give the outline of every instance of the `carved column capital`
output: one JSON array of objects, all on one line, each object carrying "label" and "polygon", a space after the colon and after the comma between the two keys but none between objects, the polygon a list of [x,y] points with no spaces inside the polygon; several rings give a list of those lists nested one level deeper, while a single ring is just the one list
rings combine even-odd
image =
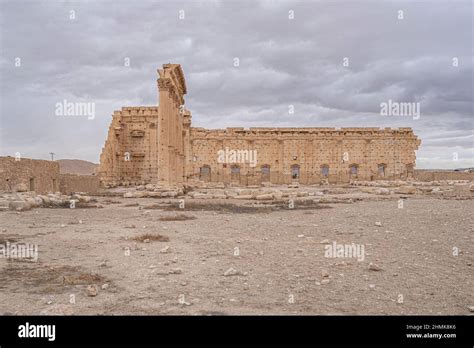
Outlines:
[{"label": "carved column capital", "polygon": [[159,78],[157,81],[158,87],[161,92],[161,90],[168,91],[172,91],[174,88],[171,80],[167,78]]}]

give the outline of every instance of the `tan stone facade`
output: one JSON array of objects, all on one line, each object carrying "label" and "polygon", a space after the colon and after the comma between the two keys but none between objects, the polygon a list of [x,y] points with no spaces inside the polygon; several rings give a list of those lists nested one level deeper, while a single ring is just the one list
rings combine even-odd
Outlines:
[{"label": "tan stone facade", "polygon": [[72,194],[77,192],[81,192],[89,194],[96,194],[99,190],[100,186],[100,182],[98,177],[94,175],[86,175],[64,174],[60,174],[60,179],[59,192],[66,194]]},{"label": "tan stone facade", "polygon": [[17,192],[34,191],[37,193],[46,193],[59,191],[60,176],[59,171],[59,163],[52,161],[28,159],[26,158],[0,157],[0,191],[7,192]]},{"label": "tan stone facade", "polygon": [[258,185],[264,182],[283,184],[297,181],[303,184],[348,182],[352,179],[363,180],[390,179],[404,179],[412,177],[415,165],[415,152],[421,143],[410,128],[386,129],[372,128],[232,128],[211,130],[191,127],[191,113],[183,107],[186,86],[182,69],[178,64],[166,64],[158,72],[159,106],[147,107],[126,107],[114,112],[107,139],[100,158],[99,176],[104,185],[129,185],[149,183],[177,184],[197,180],[243,185]]},{"label": "tan stone facade", "polygon": [[190,114],[183,106],[186,89],[183,73],[180,66],[175,64],[166,64],[159,70],[158,89],[160,103],[159,107],[126,107],[119,111],[115,111],[106,142],[100,158],[99,174],[103,183],[112,184],[160,183],[182,183],[185,179],[185,157],[184,153],[185,140],[189,139]]}]

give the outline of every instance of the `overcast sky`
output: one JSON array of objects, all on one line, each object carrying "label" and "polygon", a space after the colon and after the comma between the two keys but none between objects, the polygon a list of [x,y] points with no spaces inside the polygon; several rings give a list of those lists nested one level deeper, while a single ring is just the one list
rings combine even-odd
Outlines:
[{"label": "overcast sky", "polygon": [[[0,155],[13,155],[19,151],[23,157],[48,159],[50,151],[56,153],[55,159],[66,158],[82,159],[97,162],[105,140],[113,111],[125,106],[157,105],[156,69],[166,62],[182,64],[187,84],[186,107],[192,111],[194,127],[220,128],[231,127],[412,127],[422,141],[417,157],[417,168],[453,168],[474,166],[473,67],[473,7],[471,1],[250,1],[126,1],[106,0],[91,2],[1,0],[0,72],[1,82]],[[420,117],[381,115],[380,103],[390,101],[420,103]],[[95,104],[95,117],[56,115],[56,104],[64,102],[86,102]],[[294,114],[289,113],[289,105],[294,105]],[[239,59],[239,67],[234,66],[235,58]]]}]

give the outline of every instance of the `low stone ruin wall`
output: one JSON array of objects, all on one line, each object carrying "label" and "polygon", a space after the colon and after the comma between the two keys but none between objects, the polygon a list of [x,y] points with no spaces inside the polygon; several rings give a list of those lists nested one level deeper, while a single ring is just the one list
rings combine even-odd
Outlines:
[{"label": "low stone ruin wall", "polygon": [[414,176],[416,181],[428,181],[451,180],[467,180],[474,181],[474,172],[466,172],[446,171],[442,171],[420,170],[415,170]]},{"label": "low stone ruin wall", "polygon": [[89,194],[94,194],[98,192],[100,187],[100,181],[98,177],[93,175],[86,175],[64,174],[60,174],[60,192],[64,194],[71,194],[77,192],[83,192]]},{"label": "low stone ruin wall", "polygon": [[22,158],[17,158],[9,157],[0,157],[0,192],[20,192],[33,191],[40,193],[56,192],[59,188],[59,163],[53,161]]}]

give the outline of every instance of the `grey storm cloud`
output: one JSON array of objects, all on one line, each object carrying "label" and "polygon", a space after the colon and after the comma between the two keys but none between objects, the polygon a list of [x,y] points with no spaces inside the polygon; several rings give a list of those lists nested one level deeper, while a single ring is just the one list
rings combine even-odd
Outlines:
[{"label": "grey storm cloud", "polygon": [[[194,126],[213,128],[269,126],[280,127],[412,127],[423,142],[417,154],[418,168],[450,168],[474,166],[473,101],[473,10],[471,1],[272,1],[156,1],[152,0],[126,1],[41,1],[2,0],[0,4],[0,70],[1,82],[0,155],[11,155],[19,151],[24,157],[49,158],[49,152],[55,152],[58,158],[78,158],[97,162],[106,136],[113,111],[125,106],[157,105],[156,69],[165,63],[180,63],[183,67],[188,87],[185,106],[192,111]],[[380,115],[380,104],[389,101],[420,103],[420,119]],[[95,103],[95,118],[55,116],[55,105],[64,101]],[[293,11],[295,19],[289,19],[289,11]],[[239,67],[234,66],[235,57],[239,59]],[[294,114],[288,112],[290,105],[294,106]],[[21,65],[16,66],[17,58],[21,58]]]}]

